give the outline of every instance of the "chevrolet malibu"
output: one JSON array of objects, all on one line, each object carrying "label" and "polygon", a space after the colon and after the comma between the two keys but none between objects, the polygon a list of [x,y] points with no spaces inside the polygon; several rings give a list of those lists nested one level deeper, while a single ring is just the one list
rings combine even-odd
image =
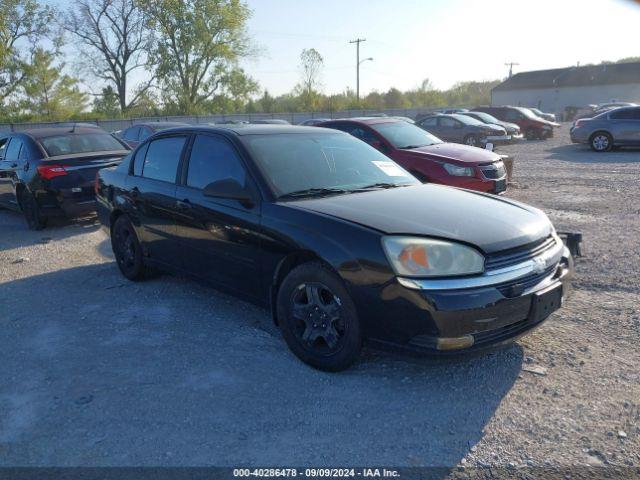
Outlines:
[{"label": "chevrolet malibu", "polygon": [[544,213],[527,205],[494,196],[433,184],[424,185],[373,147],[345,133],[317,127],[249,125],[224,128],[190,127],[160,132],[145,141],[116,167],[99,171],[96,182],[99,219],[109,234],[119,270],[129,280],[140,280],[155,270],[184,273],[268,308],[292,352],[314,368],[332,371],[346,369],[357,359],[365,339],[430,352],[470,351],[508,342],[540,325],[562,302],[569,289],[573,260]]}]

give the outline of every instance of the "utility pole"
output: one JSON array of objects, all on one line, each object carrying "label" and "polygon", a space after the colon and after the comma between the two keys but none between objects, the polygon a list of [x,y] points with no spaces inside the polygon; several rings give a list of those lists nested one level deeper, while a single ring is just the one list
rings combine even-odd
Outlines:
[{"label": "utility pole", "polygon": [[516,62],[508,62],[503,65],[508,66],[509,66],[509,78],[513,77],[512,76],[512,70],[513,66],[517,66],[520,64]]},{"label": "utility pole", "polygon": [[360,62],[360,57],[359,53],[360,43],[366,41],[366,39],[357,38],[356,40],[353,40],[348,43],[353,44],[355,43],[357,47],[357,65],[356,63],[357,69],[357,86],[356,90],[357,96],[357,100],[359,103],[359,72],[360,64],[363,62]]}]

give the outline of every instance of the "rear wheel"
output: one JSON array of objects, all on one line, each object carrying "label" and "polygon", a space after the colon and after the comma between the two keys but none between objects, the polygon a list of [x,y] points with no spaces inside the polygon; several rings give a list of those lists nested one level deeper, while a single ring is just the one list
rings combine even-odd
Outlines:
[{"label": "rear wheel", "polygon": [[47,218],[43,216],[38,205],[35,196],[24,187],[21,191],[19,196],[21,209],[30,230],[41,230],[45,228],[47,223]]},{"label": "rear wheel", "polygon": [[362,343],[362,332],[353,302],[341,279],[327,267],[319,262],[311,262],[300,266],[291,271],[283,282],[278,292],[277,305],[278,321],[284,338],[292,352],[303,361],[315,368],[327,371],[341,371],[352,365],[359,356]]},{"label": "rear wheel", "polygon": [[597,152],[603,152],[611,150],[613,147],[613,140],[610,134],[603,132],[595,132],[590,139],[590,145],[592,149]]},{"label": "rear wheel", "polygon": [[466,145],[473,146],[478,146],[479,142],[476,136],[474,135],[467,135],[463,140]]},{"label": "rear wheel", "polygon": [[141,280],[145,277],[146,271],[143,261],[142,250],[134,229],[129,219],[126,215],[118,217],[113,227],[111,240],[112,242],[112,248],[119,268],[122,274],[130,280],[135,281]]},{"label": "rear wheel", "polygon": [[539,135],[537,131],[533,128],[529,128],[525,130],[525,138],[528,140],[535,140],[539,138]]}]

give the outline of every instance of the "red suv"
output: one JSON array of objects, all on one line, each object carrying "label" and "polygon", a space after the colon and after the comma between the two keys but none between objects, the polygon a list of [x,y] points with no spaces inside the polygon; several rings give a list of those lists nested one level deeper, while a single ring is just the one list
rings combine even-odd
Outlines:
[{"label": "red suv", "polygon": [[507,182],[505,168],[500,156],[488,150],[460,144],[446,143],[422,129],[406,121],[390,118],[368,118],[333,120],[319,124],[318,126],[344,131],[364,141],[382,152],[410,172],[421,181],[441,184],[492,193],[501,193],[505,191]]},{"label": "red suv", "polygon": [[514,123],[518,125],[527,140],[542,139],[553,137],[553,129],[561,126],[557,123],[548,121],[536,115],[530,110],[524,107],[502,106],[481,106],[472,110],[475,111],[487,113],[497,118],[502,121]]}]

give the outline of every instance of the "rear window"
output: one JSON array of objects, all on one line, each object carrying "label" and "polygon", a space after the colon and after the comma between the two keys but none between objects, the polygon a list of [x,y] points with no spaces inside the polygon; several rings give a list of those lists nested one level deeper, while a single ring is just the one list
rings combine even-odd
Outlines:
[{"label": "rear window", "polygon": [[42,138],[38,140],[49,156],[54,156],[93,152],[108,151],[125,150],[125,148],[120,142],[110,135],[106,133],[72,133]]}]

